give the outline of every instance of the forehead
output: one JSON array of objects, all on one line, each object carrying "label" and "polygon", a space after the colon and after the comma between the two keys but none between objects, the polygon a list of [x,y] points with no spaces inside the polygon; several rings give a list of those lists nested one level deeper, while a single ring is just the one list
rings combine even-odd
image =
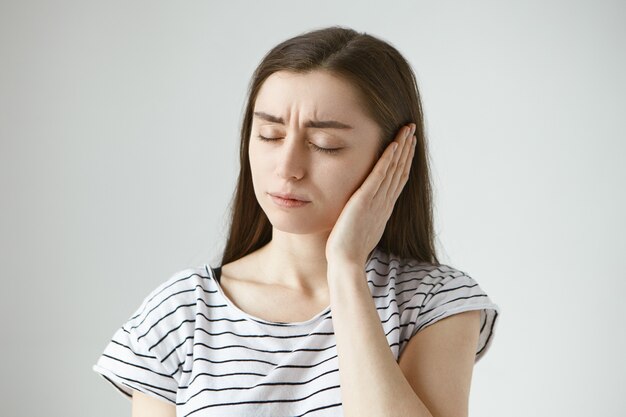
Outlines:
[{"label": "forehead", "polygon": [[255,110],[259,109],[263,111],[272,112],[288,118],[292,112],[296,112],[301,116],[307,116],[321,118],[333,116],[354,119],[366,117],[357,90],[347,81],[326,71],[317,70],[305,73],[298,73],[286,71],[279,71],[270,75],[261,86],[255,102]]}]

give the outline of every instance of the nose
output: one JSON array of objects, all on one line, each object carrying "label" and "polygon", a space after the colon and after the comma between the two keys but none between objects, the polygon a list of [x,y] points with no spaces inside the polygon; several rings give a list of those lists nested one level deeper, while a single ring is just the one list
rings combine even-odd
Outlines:
[{"label": "nose", "polygon": [[276,164],[276,173],[279,177],[290,180],[299,180],[305,175],[306,169],[306,145],[295,135],[288,135],[283,139],[277,155]]}]

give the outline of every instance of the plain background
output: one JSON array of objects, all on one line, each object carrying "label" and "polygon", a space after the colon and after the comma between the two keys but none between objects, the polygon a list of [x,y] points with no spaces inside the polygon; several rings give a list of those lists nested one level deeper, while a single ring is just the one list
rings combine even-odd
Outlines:
[{"label": "plain background", "polygon": [[2,365],[1,416],[129,416],[131,404],[91,369],[112,335],[151,290],[184,267],[216,262],[223,246],[228,207],[238,171],[238,135],[248,80],[264,53],[280,41],[310,29],[339,24],[372,34],[394,44],[413,65],[422,92],[433,171],[437,241],[441,261],[468,272],[502,309],[492,348],[474,369],[470,409],[472,416],[623,416],[626,411],[626,306],[626,277],[623,264],[626,204],[625,187],[626,6],[621,1],[532,1],[260,2],[60,1],[38,2],[20,0],[0,3],[0,208]]}]

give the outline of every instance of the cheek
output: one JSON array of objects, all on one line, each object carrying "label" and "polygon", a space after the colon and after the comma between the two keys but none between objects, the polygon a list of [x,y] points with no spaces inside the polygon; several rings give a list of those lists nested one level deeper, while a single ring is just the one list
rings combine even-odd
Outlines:
[{"label": "cheek", "polygon": [[266,175],[264,175],[263,159],[259,157],[259,154],[254,145],[250,142],[248,153],[248,158],[250,167],[252,183],[256,194],[258,194],[258,191],[263,188],[263,180]]},{"label": "cheek", "polygon": [[248,158],[252,172],[262,170],[267,163],[267,156],[263,155],[262,149],[259,149],[258,142],[251,140],[248,149]]},{"label": "cheek", "polygon": [[342,163],[337,166],[332,168],[328,166],[326,170],[320,170],[324,175],[324,186],[327,191],[327,195],[338,204],[347,202],[353,193],[358,189],[369,174],[369,167],[362,163],[356,164],[350,164]]}]

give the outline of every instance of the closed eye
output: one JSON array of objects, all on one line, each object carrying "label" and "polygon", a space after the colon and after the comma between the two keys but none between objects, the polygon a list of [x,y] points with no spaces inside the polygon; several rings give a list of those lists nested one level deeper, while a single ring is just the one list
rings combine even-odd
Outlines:
[{"label": "closed eye", "polygon": [[[326,148],[320,147],[312,143],[311,144],[314,150],[320,152],[330,154],[334,154],[339,152],[341,148]],[[280,138],[271,138],[265,137],[261,135],[256,136],[262,141],[269,142],[270,142],[282,139]]]}]

